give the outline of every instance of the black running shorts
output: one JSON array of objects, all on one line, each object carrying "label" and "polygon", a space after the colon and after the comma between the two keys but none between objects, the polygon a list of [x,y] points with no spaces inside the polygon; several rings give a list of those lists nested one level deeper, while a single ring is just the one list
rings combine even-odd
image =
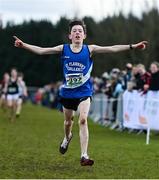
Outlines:
[{"label": "black running shorts", "polygon": [[59,102],[60,100],[60,102],[66,109],[70,109],[76,111],[77,111],[78,107],[78,106],[81,102],[86,100],[86,99],[90,98],[91,101],[93,99],[89,96],[90,97],[75,98],[77,99],[66,98],[60,97]]}]

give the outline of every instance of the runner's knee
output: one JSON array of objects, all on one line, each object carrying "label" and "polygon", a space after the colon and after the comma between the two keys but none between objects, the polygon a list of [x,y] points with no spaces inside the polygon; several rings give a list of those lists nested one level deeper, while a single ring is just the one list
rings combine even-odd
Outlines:
[{"label": "runner's knee", "polygon": [[69,120],[66,121],[65,119],[64,124],[67,126],[71,126],[73,124],[73,120],[72,119],[68,121]]},{"label": "runner's knee", "polygon": [[79,121],[79,125],[85,125],[87,123],[87,119],[85,118],[80,118]]}]

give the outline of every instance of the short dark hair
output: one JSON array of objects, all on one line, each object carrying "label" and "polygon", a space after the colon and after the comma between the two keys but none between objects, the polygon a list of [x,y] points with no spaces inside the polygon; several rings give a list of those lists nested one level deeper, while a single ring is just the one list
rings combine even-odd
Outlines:
[{"label": "short dark hair", "polygon": [[18,71],[16,67],[12,67],[11,70],[12,71],[13,70]]},{"label": "short dark hair", "polygon": [[83,29],[85,34],[86,34],[86,26],[84,22],[85,21],[79,20],[74,20],[70,22],[69,25],[69,34],[71,31],[73,26],[78,25],[82,26]]}]

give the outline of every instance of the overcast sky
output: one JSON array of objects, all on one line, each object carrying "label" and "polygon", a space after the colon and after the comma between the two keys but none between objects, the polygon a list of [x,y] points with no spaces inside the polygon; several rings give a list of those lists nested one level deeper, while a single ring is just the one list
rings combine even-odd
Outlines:
[{"label": "overcast sky", "polygon": [[138,17],[141,17],[142,12],[150,10],[154,6],[159,9],[159,0],[0,0],[0,16],[3,21],[3,25],[5,25],[7,21],[14,21],[15,24],[20,23],[25,20],[29,20],[32,19],[36,20],[47,19],[55,23],[58,21],[61,16],[65,16],[69,18],[72,18],[76,16],[80,18],[84,16],[92,16],[96,21],[100,20],[104,17],[106,17],[109,15],[117,14],[121,11],[126,15],[130,12],[131,12]]}]

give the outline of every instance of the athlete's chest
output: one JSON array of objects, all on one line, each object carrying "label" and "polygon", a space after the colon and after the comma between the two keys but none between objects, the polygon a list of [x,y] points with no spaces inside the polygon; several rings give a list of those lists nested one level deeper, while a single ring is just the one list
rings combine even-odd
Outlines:
[{"label": "athlete's chest", "polygon": [[64,55],[63,58],[63,63],[65,70],[70,71],[82,72],[83,71],[89,67],[90,65],[90,58],[88,54],[86,53],[79,53],[75,54],[71,53],[68,53]]},{"label": "athlete's chest", "polygon": [[90,55],[84,52],[85,53],[77,53],[65,52],[62,57],[64,63],[72,62],[87,63],[88,60],[89,62],[90,57],[88,56]]},{"label": "athlete's chest", "polygon": [[8,84],[8,86],[17,86],[17,81],[15,80],[16,81],[10,80]]}]

